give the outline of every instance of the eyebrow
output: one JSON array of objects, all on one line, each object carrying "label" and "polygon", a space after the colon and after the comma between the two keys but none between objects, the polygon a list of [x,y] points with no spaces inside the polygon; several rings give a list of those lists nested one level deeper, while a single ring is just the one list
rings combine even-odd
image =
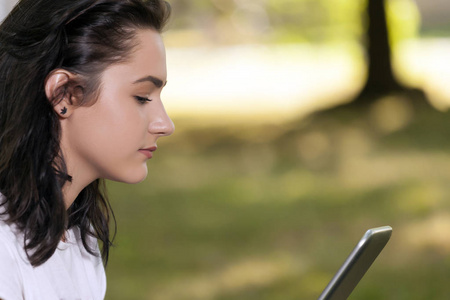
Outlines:
[{"label": "eyebrow", "polygon": [[156,87],[160,88],[166,85],[167,83],[167,81],[165,82],[162,80],[156,77],[152,76],[146,76],[133,82],[133,84],[135,84],[148,81],[153,83]]}]

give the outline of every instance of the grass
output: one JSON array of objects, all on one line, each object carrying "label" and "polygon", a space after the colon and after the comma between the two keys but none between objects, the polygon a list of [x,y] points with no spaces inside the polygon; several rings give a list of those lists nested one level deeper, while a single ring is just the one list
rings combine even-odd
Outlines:
[{"label": "grass", "polygon": [[371,227],[390,225],[395,229],[391,241],[349,299],[447,299],[450,292],[447,276],[450,269],[450,190],[449,186],[450,174],[449,140],[450,120],[446,114],[426,109],[416,111],[401,124],[386,127],[382,118],[374,118],[372,109],[365,112],[340,110],[332,114],[314,116],[307,119],[277,124],[202,126],[176,119],[178,133],[161,141],[157,155],[149,164],[150,177],[143,183],[132,186],[109,182],[111,200],[118,222],[117,240],[107,269],[108,283],[107,299],[143,299],[170,300],[174,299],[265,300],[316,299],[365,230]]}]

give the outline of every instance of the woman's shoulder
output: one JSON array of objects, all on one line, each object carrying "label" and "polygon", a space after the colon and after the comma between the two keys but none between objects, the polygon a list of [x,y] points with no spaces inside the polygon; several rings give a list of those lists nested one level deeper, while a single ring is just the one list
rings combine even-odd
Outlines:
[{"label": "woman's shoulder", "polygon": [[17,239],[12,228],[11,229],[11,225],[7,224],[4,220],[0,219],[0,265],[2,261],[8,257],[13,257],[14,255],[13,256],[14,251],[13,250]]},{"label": "woman's shoulder", "polygon": [[14,234],[9,225],[2,220],[0,220],[0,270],[2,269],[4,264],[6,263],[10,264],[17,259],[16,246],[17,240]]},{"label": "woman's shoulder", "polygon": [[10,225],[7,224],[4,220],[0,220],[0,299],[19,299],[23,296],[20,293],[23,284],[21,280],[19,264],[24,260],[18,250],[17,243],[17,239]]},{"label": "woman's shoulder", "polygon": [[[7,209],[7,203],[4,203],[4,197],[0,192],[0,247],[3,250],[2,255],[6,255],[6,249],[14,257],[21,256],[21,249],[23,249],[23,235],[17,227],[13,222],[8,222],[8,215],[6,211]],[[0,258],[4,258],[1,255]],[[29,261],[26,258],[25,261]]]},{"label": "woman's shoulder", "polygon": [[2,267],[2,263],[8,261],[13,260],[17,262],[15,263],[20,263],[21,261],[26,262],[28,261],[25,254],[20,252],[22,248],[23,242],[23,235],[19,232],[14,224],[8,224],[5,220],[0,218],[0,268]]},{"label": "woman's shoulder", "polygon": [[5,207],[0,205],[0,271],[7,267],[6,265],[14,267],[14,270],[18,269],[20,265],[24,267],[30,266],[27,256],[23,248],[23,234],[20,232],[15,224],[7,221],[7,216],[5,213]]}]

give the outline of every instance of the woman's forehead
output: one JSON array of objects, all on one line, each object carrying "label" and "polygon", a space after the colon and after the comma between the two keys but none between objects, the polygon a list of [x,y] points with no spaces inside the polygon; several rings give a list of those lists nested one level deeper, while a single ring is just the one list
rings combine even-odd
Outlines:
[{"label": "woman's forehead", "polygon": [[140,30],[136,36],[136,46],[126,61],[112,65],[103,73],[103,79],[107,80],[114,77],[119,78],[133,84],[147,83],[151,83],[158,87],[163,87],[166,82],[167,72],[165,48],[161,37],[159,33],[150,29]]}]

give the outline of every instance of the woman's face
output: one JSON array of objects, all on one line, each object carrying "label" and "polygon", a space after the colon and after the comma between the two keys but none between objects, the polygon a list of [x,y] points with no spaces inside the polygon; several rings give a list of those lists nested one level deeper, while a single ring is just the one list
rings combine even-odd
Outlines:
[{"label": "woman's face", "polygon": [[160,34],[153,30],[143,29],[137,33],[138,44],[126,62],[110,66],[102,74],[99,97],[93,105],[76,107],[67,119],[62,122],[62,134],[61,145],[70,174],[74,176],[82,176],[91,180],[102,178],[129,183],[136,183],[144,180],[148,172],[146,161],[152,157],[159,137],[170,135],[174,130],[174,125],[166,113],[160,96],[167,79],[165,49]]}]

